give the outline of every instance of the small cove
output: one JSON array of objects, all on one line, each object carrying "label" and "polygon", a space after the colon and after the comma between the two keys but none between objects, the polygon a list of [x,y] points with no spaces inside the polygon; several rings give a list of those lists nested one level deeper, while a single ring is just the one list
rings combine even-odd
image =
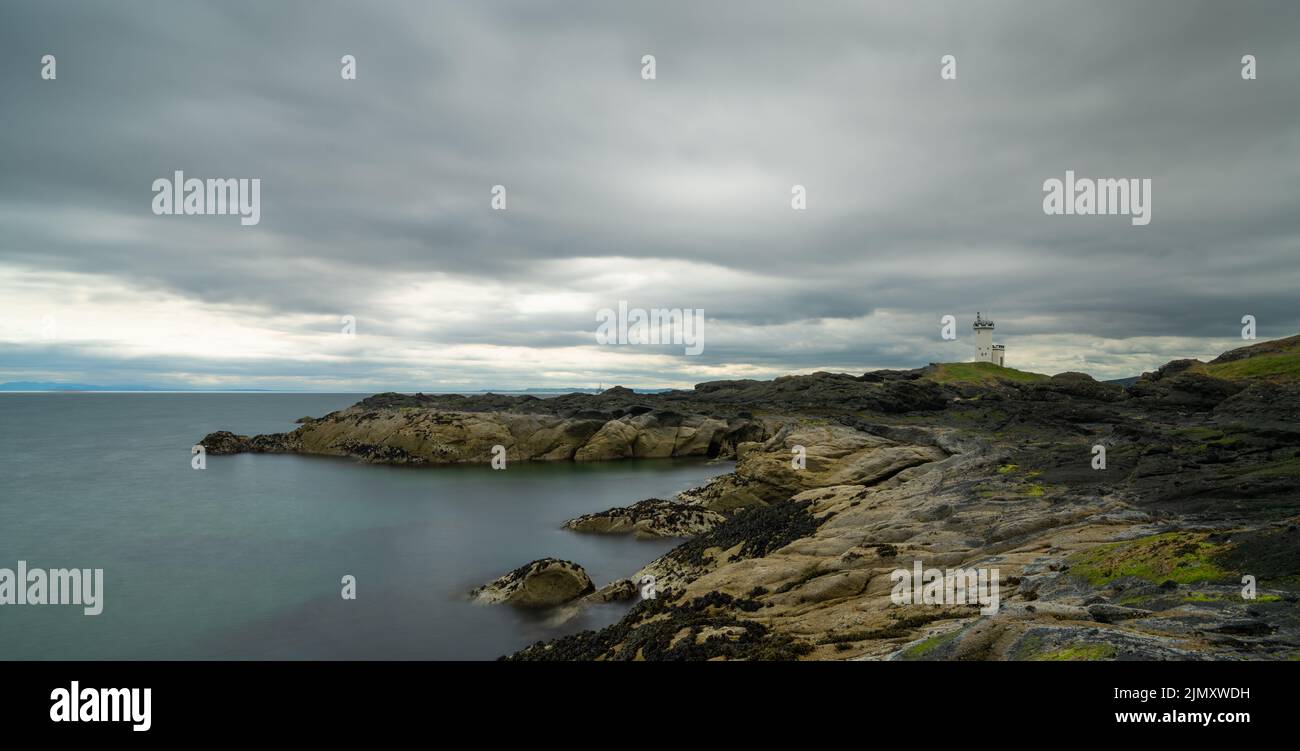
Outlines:
[{"label": "small cove", "polygon": [[[296,417],[323,415],[360,399],[355,394],[0,394],[0,568],[25,560],[33,567],[104,568],[104,613],[88,617],[72,606],[5,606],[1,657],[8,659],[491,659],[536,641],[615,622],[626,605],[595,606],[563,625],[514,608],[474,606],[463,597],[468,589],[538,557],[555,556],[583,564],[598,586],[629,574],[679,542],[577,534],[559,528],[564,519],[651,497],[667,497],[731,470],[731,464],[690,460],[634,460],[594,463],[518,463],[501,472],[484,466],[423,468],[364,465],[348,459],[283,455],[210,456],[205,470],[190,469],[189,447],[206,433],[223,428],[246,434],[292,430]],[[342,576],[357,577],[357,600],[340,598]]]}]

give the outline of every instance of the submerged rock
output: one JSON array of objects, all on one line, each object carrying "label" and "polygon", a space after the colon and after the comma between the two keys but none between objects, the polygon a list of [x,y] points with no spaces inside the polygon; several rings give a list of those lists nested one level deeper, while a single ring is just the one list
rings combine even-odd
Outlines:
[{"label": "submerged rock", "polygon": [[616,580],[602,587],[586,597],[586,601],[603,603],[627,601],[638,596],[639,591],[635,583],[630,579],[625,578]]},{"label": "submerged rock", "polygon": [[471,591],[470,596],[474,601],[486,604],[506,603],[527,608],[546,608],[564,604],[595,591],[593,582],[581,566],[569,561],[552,558],[543,558],[529,563]]}]

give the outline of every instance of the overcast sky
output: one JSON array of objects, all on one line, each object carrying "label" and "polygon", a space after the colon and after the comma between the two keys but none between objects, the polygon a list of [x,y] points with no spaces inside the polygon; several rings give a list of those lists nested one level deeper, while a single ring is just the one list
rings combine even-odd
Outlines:
[{"label": "overcast sky", "polygon": [[[0,15],[0,379],[200,387],[375,390],[539,386],[680,386],[719,378],[909,367],[973,358],[970,324],[977,310],[993,317],[1009,366],[1046,373],[1077,369],[1110,379],[1241,345],[1241,316],[1255,315],[1261,340],[1300,333],[1300,3],[1156,2],[498,2],[10,2]],[[152,182],[178,169],[188,176],[261,178],[261,223],[246,227],[234,216],[154,216]],[[1152,179],[1152,223],[1134,227],[1126,216],[1045,216],[1042,183],[1071,169],[1080,176]],[[705,351],[689,358],[680,346],[600,346],[595,339],[597,311],[625,299],[631,307],[704,309]],[[951,313],[960,323],[956,342],[940,338],[940,318]],[[940,80],[940,57],[957,57],[957,80]],[[1257,56],[1258,80],[1242,80],[1242,55]],[[807,211],[791,210],[791,187],[806,186]],[[508,210],[492,211],[490,190],[505,185]],[[357,80],[340,77],[342,55],[356,56]],[[42,80],[41,57],[57,57],[57,79]],[[641,79],[644,54],[656,56],[656,80]],[[343,315],[356,317],[356,336],[341,335]]]}]

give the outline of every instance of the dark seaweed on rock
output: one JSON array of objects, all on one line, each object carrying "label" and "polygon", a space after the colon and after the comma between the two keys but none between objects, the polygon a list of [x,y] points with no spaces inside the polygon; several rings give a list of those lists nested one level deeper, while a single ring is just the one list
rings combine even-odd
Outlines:
[{"label": "dark seaweed on rock", "polygon": [[627,660],[706,660],[719,658],[749,660],[792,660],[812,652],[812,645],[789,636],[776,633],[763,624],[736,617],[730,610],[751,612],[760,608],[762,604],[749,598],[735,598],[722,592],[711,592],[681,605],[673,604],[681,597],[670,594],[658,599],[641,601],[618,623],[597,631],[588,630],[547,643],[541,642],[502,659],[512,661]]},{"label": "dark seaweed on rock", "polygon": [[372,461],[393,464],[423,464],[427,461],[422,457],[412,455],[407,451],[397,446],[383,445],[377,445],[356,441],[348,440],[340,443],[339,448],[349,455]]},{"label": "dark seaweed on rock", "polygon": [[637,529],[640,535],[688,538],[706,532],[725,519],[722,515],[697,505],[655,498],[651,498],[626,507],[615,507],[602,512],[586,514],[565,522],[563,527],[584,532],[604,532],[627,533]]},{"label": "dark seaweed on rock", "polygon": [[708,563],[703,553],[710,548],[725,550],[741,545],[740,550],[733,554],[731,560],[762,557],[792,542],[812,535],[826,519],[813,517],[809,512],[811,501],[787,501],[766,506],[743,509],[710,532],[688,541],[669,552],[667,558],[688,564],[701,565]]}]

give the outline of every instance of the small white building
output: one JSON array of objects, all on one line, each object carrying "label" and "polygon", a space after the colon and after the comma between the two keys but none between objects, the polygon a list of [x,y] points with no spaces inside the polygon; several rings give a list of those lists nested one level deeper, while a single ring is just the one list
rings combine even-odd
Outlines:
[{"label": "small white building", "polygon": [[984,319],[978,311],[977,316],[973,325],[977,362],[991,362],[999,366],[1004,366],[1005,354],[1005,345],[993,344],[993,338],[994,322],[989,319]]}]

